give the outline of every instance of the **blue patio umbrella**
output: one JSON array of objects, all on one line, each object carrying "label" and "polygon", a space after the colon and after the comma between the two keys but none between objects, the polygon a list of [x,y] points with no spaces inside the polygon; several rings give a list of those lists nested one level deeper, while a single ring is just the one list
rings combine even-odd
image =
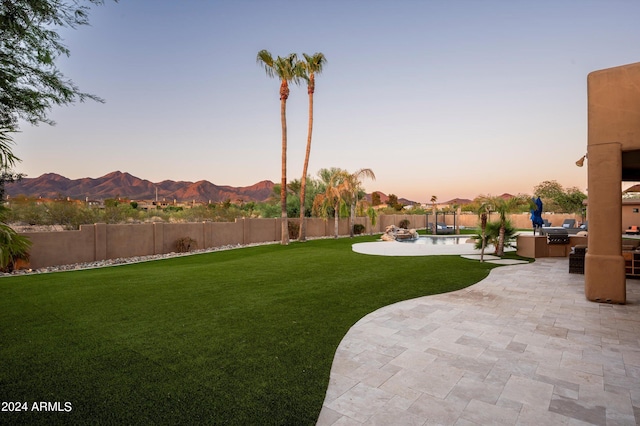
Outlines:
[{"label": "blue patio umbrella", "polygon": [[536,208],[531,210],[531,220],[533,225],[534,235],[537,228],[541,228],[544,223],[542,216],[542,212],[543,204],[539,196],[537,199],[532,199],[536,206]]}]

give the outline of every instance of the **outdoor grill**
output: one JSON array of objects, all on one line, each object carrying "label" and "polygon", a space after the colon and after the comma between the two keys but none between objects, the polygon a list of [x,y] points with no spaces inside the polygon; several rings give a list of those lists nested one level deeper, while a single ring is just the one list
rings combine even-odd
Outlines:
[{"label": "outdoor grill", "polygon": [[561,229],[546,229],[545,231],[547,235],[547,244],[569,244],[570,241],[568,231],[565,229],[559,228]]}]

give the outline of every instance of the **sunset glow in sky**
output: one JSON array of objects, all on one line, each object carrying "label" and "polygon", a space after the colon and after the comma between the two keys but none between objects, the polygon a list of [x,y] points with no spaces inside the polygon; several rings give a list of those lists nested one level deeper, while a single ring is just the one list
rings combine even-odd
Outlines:
[{"label": "sunset glow in sky", "polygon": [[[534,186],[547,179],[586,190],[587,167],[577,168],[574,163],[587,151],[587,74],[596,70],[640,61],[640,2],[628,0],[484,1],[398,1],[144,0],[109,2],[91,10],[90,26],[61,32],[72,56],[59,59],[60,69],[83,90],[106,99],[106,104],[91,102],[51,110],[56,126],[21,124],[21,133],[15,135],[15,152],[23,161],[16,169],[32,178],[51,171],[70,178],[99,177],[117,169],[154,182],[167,179],[189,181],[207,180],[219,185],[247,186],[263,180],[280,181],[281,137],[278,80],[268,78],[256,61],[257,51],[267,49],[274,55],[323,52],[329,61],[316,86],[313,143],[309,170],[314,177],[320,168],[339,167],[352,171],[371,167],[378,179],[363,183],[368,192],[376,190],[425,203],[435,194],[441,202],[455,197],[472,198],[480,194],[531,193]],[[292,87],[288,105],[288,180],[300,179],[306,142],[308,98],[305,87]]]}]

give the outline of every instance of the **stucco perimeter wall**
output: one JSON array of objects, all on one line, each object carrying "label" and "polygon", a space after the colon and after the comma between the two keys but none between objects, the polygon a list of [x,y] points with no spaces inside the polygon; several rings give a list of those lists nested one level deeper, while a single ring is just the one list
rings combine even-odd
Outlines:
[{"label": "stucco perimeter wall", "polygon": [[[405,220],[405,219],[409,221],[408,229],[422,229],[426,228],[426,215],[382,215],[377,218],[376,227],[378,227],[379,232],[383,232],[388,226],[392,225],[399,226],[401,221]],[[433,218],[430,216],[430,220]]]},{"label": "stucco perimeter wall", "polygon": [[24,234],[32,241],[32,246],[30,251],[31,267],[35,268],[84,262],[90,262],[96,260],[95,239],[95,235],[96,229],[94,225],[82,225],[78,231],[50,232],[32,232]]},{"label": "stucco perimeter wall", "polygon": [[[95,242],[96,247],[102,248],[98,253],[96,260],[111,259],[121,257],[130,257],[146,255],[150,253],[154,253],[154,224],[130,225],[115,225],[97,224],[93,226],[98,232]],[[101,251],[103,255],[99,255]]]},{"label": "stucco perimeter wall", "polygon": [[[78,231],[51,232],[33,232],[25,233],[32,242],[30,267],[35,268],[119,258],[170,253],[176,251],[176,242],[182,238],[192,238],[197,249],[280,241],[281,219],[239,219],[234,222],[168,223],[108,225],[104,224],[82,225]],[[356,217],[356,223],[364,225],[366,233],[381,233],[389,225],[399,225],[403,219],[409,220],[409,228],[425,229],[426,215],[379,215],[374,227],[368,217]],[[334,235],[334,219],[308,218],[306,222],[306,234],[308,238],[330,237]],[[458,215],[455,220],[457,226],[476,227],[478,220],[476,215]],[[512,215],[512,221],[516,227],[527,228],[531,226],[529,215]],[[349,235],[349,219],[339,219],[339,236]],[[575,217],[571,215],[554,215],[553,224],[559,226],[566,216]],[[453,225],[453,216],[446,216],[446,223]],[[288,219],[294,223],[298,223],[299,219]]]}]

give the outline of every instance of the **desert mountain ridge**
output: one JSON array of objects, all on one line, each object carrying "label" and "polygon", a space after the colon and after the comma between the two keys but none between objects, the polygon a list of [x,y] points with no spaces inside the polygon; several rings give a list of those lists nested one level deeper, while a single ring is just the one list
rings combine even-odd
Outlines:
[{"label": "desert mountain ridge", "polygon": [[[126,172],[115,171],[98,178],[90,178],[70,179],[56,173],[47,173],[35,178],[24,178],[17,182],[6,184],[5,193],[11,198],[22,196],[37,198],[59,199],[61,198],[98,200],[112,198],[124,198],[132,200],[155,200],[157,195],[157,200],[176,200],[180,202],[194,201],[203,202],[222,202],[228,200],[233,202],[266,201],[272,195],[274,183],[268,179],[249,186],[243,187],[223,186],[217,185],[205,180],[195,182],[166,180],[155,183],[145,179],[141,179]],[[410,205],[415,203],[403,198],[398,198],[400,203]],[[376,190],[381,196],[381,201],[386,202],[388,196]]]},{"label": "desert mountain ridge", "polygon": [[271,196],[274,183],[268,180],[262,181],[250,186],[244,187],[220,186],[204,180],[194,182],[166,180],[155,183],[145,179],[141,179],[125,172],[115,171],[98,178],[90,178],[70,179],[55,173],[47,173],[35,178],[24,178],[17,182],[6,184],[5,192],[10,197],[25,196],[29,197],[57,199],[62,198],[98,200],[112,198],[125,198],[134,200],[166,200],[211,202],[232,201],[265,201]]}]

